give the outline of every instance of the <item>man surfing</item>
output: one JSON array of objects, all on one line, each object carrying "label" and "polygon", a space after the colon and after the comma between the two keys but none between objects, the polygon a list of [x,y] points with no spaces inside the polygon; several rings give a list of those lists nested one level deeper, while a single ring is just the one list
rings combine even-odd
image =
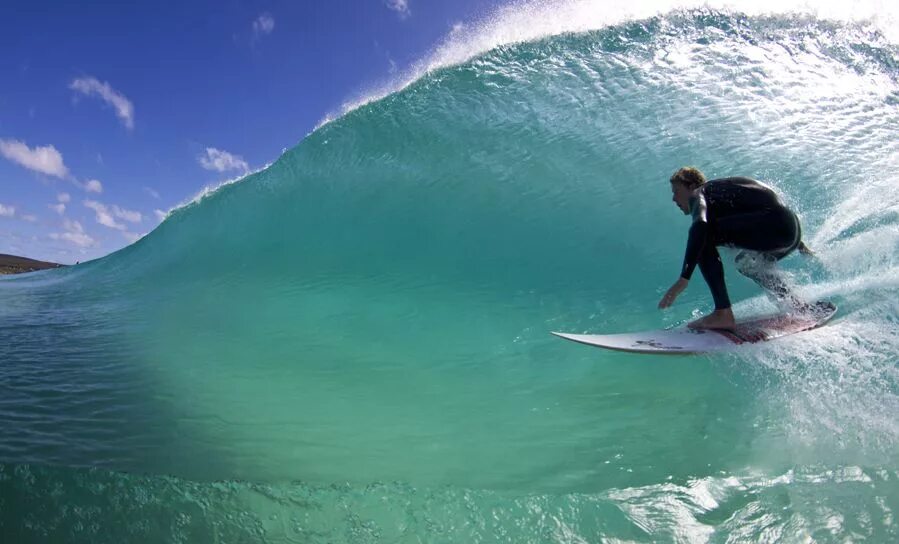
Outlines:
[{"label": "man surfing", "polygon": [[711,292],[716,308],[711,314],[687,324],[689,328],[734,330],[735,322],[724,278],[724,271],[717,246],[727,246],[741,249],[735,260],[740,273],[752,279],[779,301],[787,303],[797,310],[804,310],[810,307],[792,294],[783,280],[776,274],[775,263],[797,249],[804,254],[812,253],[801,241],[801,227],[798,219],[771,188],[755,180],[744,177],[732,177],[707,181],[702,172],[692,167],[684,167],[675,172],[670,179],[673,201],[685,215],[692,215],[693,221],[690,230],[681,275],[659,302],[659,309],[669,307],[686,287],[697,264]]}]

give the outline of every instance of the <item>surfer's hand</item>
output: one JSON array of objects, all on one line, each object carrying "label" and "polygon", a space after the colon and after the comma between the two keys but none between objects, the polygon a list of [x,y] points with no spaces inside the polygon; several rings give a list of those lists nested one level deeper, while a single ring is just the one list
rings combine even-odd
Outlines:
[{"label": "surfer's hand", "polygon": [[658,305],[659,310],[670,307],[681,292],[686,289],[689,282],[690,281],[680,277],[671,287],[662,298]]}]

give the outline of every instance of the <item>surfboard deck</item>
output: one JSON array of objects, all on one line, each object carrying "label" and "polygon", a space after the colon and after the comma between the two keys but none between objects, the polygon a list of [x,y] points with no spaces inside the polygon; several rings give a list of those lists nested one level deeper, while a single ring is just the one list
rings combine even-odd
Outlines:
[{"label": "surfboard deck", "polygon": [[832,319],[837,310],[836,306],[828,301],[815,302],[813,311],[805,313],[781,313],[738,322],[734,331],[723,331],[696,329],[689,329],[685,325],[673,329],[602,335],[598,334],[576,334],[552,332],[556,336],[575,342],[606,349],[638,353],[657,354],[691,354],[733,350],[741,345],[764,342],[820,327]]}]

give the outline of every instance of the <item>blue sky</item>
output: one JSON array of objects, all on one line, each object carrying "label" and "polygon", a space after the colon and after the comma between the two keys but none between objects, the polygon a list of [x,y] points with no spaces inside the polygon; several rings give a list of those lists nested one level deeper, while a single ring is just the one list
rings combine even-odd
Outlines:
[{"label": "blue sky", "polygon": [[274,161],[285,148],[293,147],[327,115],[339,111],[342,104],[421,59],[459,23],[468,23],[493,10],[501,0],[365,0],[244,2],[229,0],[175,3],[141,2],[4,2],[0,24],[0,252],[71,264],[102,256],[128,244],[157,225],[164,212],[196,195],[203,189]]}]

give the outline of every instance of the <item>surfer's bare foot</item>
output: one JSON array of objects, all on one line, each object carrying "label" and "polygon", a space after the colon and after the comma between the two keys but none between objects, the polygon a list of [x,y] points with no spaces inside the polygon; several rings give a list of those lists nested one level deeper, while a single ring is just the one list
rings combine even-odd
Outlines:
[{"label": "surfer's bare foot", "polygon": [[694,321],[690,322],[687,326],[694,329],[712,329],[733,330],[735,327],[735,319],[732,311],[729,307],[728,309],[716,310],[709,315]]}]

